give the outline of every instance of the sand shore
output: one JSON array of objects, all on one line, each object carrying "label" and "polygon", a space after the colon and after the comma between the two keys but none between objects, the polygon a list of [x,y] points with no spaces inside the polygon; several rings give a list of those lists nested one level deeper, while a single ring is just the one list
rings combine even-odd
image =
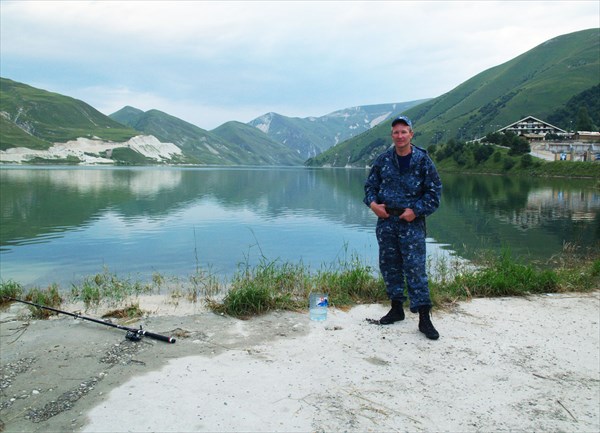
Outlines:
[{"label": "sand shore", "polygon": [[[193,304],[168,304],[156,298],[141,298],[141,307],[153,313],[141,321],[126,325],[177,337],[175,345],[146,338],[137,343],[124,339],[125,331],[65,316],[43,321],[27,319],[24,306],[15,304],[0,313],[0,425],[5,432],[427,432],[535,431],[596,432],[600,430],[600,291],[589,294],[564,294],[517,298],[477,299],[434,312],[433,321],[442,337],[432,342],[417,331],[417,316],[409,314],[405,321],[384,327],[366,323],[365,318],[378,318],[388,310],[386,305],[360,305],[347,312],[330,308],[326,322],[310,322],[307,312],[277,312],[245,321],[218,315]],[[87,311],[83,314],[97,318],[101,311]]]}]

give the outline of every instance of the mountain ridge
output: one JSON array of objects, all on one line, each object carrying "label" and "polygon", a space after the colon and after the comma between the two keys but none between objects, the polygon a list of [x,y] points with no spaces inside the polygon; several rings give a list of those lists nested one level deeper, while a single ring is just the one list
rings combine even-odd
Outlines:
[{"label": "mountain ridge", "polygon": [[[229,165],[295,165],[322,166],[364,167],[379,153],[391,144],[387,119],[402,113],[411,117],[416,128],[414,143],[423,147],[452,139],[467,140],[474,139],[529,115],[542,119],[562,110],[559,120],[573,112],[573,107],[566,109],[567,104],[578,94],[596,94],[595,86],[600,82],[600,29],[594,28],[556,37],[500,65],[487,69],[437,98],[395,103],[350,107],[318,117],[295,118],[269,112],[245,124],[231,121],[209,131],[158,110],[143,111],[128,105],[108,117],[82,101],[0,77],[0,161],[7,162],[6,152],[12,148],[20,147],[32,150],[46,150],[55,144],[87,139],[120,144],[122,149],[110,154],[122,155],[123,159],[112,159],[116,163],[144,163],[148,162]],[[137,147],[128,145],[128,141],[137,136],[154,137],[148,143],[154,150],[147,155],[140,155]],[[182,150],[181,154],[168,161],[151,156],[161,154],[160,144],[165,143],[165,151],[172,143]],[[587,104],[597,110],[597,105]]]},{"label": "mountain ridge", "polygon": [[[590,29],[556,37],[543,43],[509,61],[481,72],[448,92],[415,107],[410,108],[403,113],[412,119],[415,129],[414,143],[422,147],[451,139],[466,140],[476,139],[529,115],[544,119],[563,106],[574,96],[597,85],[600,81],[600,29]],[[306,161],[307,166],[344,166],[363,167],[392,143],[389,133],[389,125],[379,125]]]},{"label": "mountain ridge", "polygon": [[285,116],[271,111],[247,123],[266,133],[271,139],[298,151],[301,156],[305,159],[315,156],[332,147],[371,128],[376,125],[409,108],[420,104],[429,99],[422,99],[413,101],[357,106],[341,109],[319,117],[312,116],[303,118]]},{"label": "mountain ridge", "polygon": [[[227,122],[211,131],[206,130],[156,109],[144,111],[129,105],[108,116],[82,101],[34,87],[5,78],[1,78],[2,105],[0,111],[0,162],[10,163],[37,162],[100,164],[145,164],[160,163],[214,165],[290,165],[301,166],[305,160],[299,149],[289,145],[286,138],[279,142],[272,139],[258,128],[236,121]],[[334,143],[339,133],[336,128],[323,127],[312,133],[307,125],[328,123],[330,117],[348,119],[353,116],[343,109],[326,116],[291,120],[299,125],[291,128],[291,135]],[[372,112],[374,108],[377,115],[381,118],[380,106],[352,107],[349,112]],[[369,115],[362,121],[371,123],[379,121],[375,115]],[[289,125],[288,117],[272,113],[276,117]],[[172,145],[177,146],[182,152],[173,152]],[[136,143],[142,141],[145,145],[131,145],[133,139]],[[85,151],[76,148],[79,144]]]}]

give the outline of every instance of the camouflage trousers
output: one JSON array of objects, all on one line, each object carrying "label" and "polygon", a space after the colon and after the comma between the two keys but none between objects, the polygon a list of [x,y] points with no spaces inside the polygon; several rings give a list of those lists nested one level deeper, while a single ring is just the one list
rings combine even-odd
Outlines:
[{"label": "camouflage trousers", "polygon": [[405,287],[408,294],[411,312],[417,312],[419,307],[432,305],[428,284],[426,268],[426,244],[425,240],[426,234],[424,218],[418,218],[410,223],[400,219],[396,216],[392,216],[386,219],[379,219],[376,228],[376,234],[379,247],[379,260],[380,270],[385,283],[388,296],[390,300],[404,302],[407,298],[405,294]]}]

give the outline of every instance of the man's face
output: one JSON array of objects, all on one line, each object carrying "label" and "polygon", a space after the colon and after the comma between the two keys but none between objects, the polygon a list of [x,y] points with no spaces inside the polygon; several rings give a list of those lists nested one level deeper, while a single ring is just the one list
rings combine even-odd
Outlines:
[{"label": "man's face", "polygon": [[399,123],[392,127],[391,135],[395,146],[398,151],[408,150],[412,138],[414,134],[408,125],[403,123]]}]

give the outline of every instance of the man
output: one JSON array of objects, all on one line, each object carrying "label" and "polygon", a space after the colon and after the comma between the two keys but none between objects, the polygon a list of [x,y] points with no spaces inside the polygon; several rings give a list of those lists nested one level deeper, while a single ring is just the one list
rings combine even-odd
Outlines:
[{"label": "man", "polygon": [[392,138],[395,145],[377,157],[365,183],[365,196],[364,201],[378,217],[376,232],[379,248],[379,265],[385,283],[388,296],[391,301],[391,310],[378,321],[383,325],[391,324],[405,319],[403,304],[406,299],[404,292],[406,287],[409,296],[411,313],[419,313],[419,329],[428,339],[439,339],[439,334],[432,324],[430,316],[432,304],[429,291],[426,267],[426,230],[425,217],[431,214],[439,207],[442,185],[434,164],[425,150],[411,144],[414,133],[412,123],[407,116],[399,116],[392,121]]}]

